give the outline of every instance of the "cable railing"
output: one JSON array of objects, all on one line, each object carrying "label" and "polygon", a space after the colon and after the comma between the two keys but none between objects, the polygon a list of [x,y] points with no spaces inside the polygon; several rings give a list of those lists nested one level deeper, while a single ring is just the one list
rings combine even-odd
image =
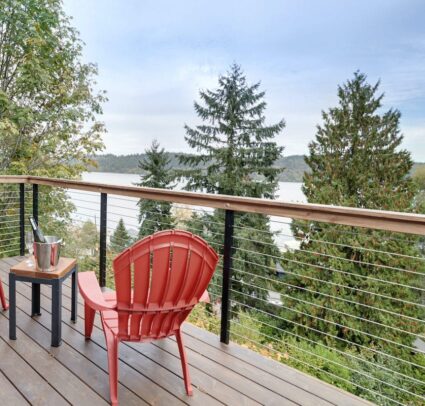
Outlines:
[{"label": "cable railing", "polygon": [[97,270],[101,285],[113,287],[112,260],[116,254],[143,236],[165,228],[181,228],[201,236],[218,252],[220,258],[217,270],[209,286],[211,303],[195,308],[190,321],[219,335],[222,342],[234,341],[259,352],[263,355],[294,367],[378,404],[404,404],[421,405],[425,403],[425,259],[424,251],[425,216],[421,215],[318,205],[288,203],[270,200],[102,184],[32,177],[0,177],[4,182],[0,191],[0,253],[4,256],[24,255],[22,237],[28,229],[26,218],[33,213],[47,233],[58,232],[66,241],[64,254],[78,257],[80,270]]},{"label": "cable railing", "polygon": [[[20,225],[22,221],[32,210],[31,203],[29,198],[31,194],[31,186],[23,184],[12,184],[6,183],[0,185],[0,257],[19,255],[24,248],[25,228],[21,229]],[[22,201],[28,201],[27,205],[21,205]]]}]

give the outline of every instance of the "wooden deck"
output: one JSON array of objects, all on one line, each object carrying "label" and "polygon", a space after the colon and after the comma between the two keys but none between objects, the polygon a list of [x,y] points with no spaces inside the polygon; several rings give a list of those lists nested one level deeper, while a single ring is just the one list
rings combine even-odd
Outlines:
[{"label": "wooden deck", "polygon": [[[217,404],[238,405],[364,405],[369,403],[309,376],[234,344],[228,346],[220,344],[217,336],[186,323],[184,331],[190,369],[195,394],[191,398],[185,394],[179,357],[176,343],[171,338],[148,344],[135,344],[124,343],[120,345],[119,384],[119,399],[122,406],[154,404],[169,406],[183,404],[208,406]],[[80,300],[78,323],[70,323],[70,287],[68,282],[63,291],[63,321],[62,325],[63,343],[59,348],[50,347],[50,289],[42,285],[41,316],[31,318],[31,289],[29,284],[17,282],[17,341],[8,340],[8,312],[0,312],[0,402],[1,406],[38,405],[107,405],[109,398],[106,349],[103,335],[98,318],[91,341],[85,341],[83,334],[83,308]],[[8,269],[22,258],[0,259],[0,277],[8,295]]]}]

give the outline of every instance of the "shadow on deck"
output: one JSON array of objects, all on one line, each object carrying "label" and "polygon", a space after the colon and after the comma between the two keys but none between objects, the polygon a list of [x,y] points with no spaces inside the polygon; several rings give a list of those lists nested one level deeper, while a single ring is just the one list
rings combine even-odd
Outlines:
[{"label": "shadow on deck", "polygon": [[[339,405],[364,405],[369,403],[289,367],[276,362],[235,344],[225,345],[220,343],[217,336],[187,323],[183,329],[194,392],[192,397],[186,397],[177,346],[173,339],[167,339],[147,344],[124,343],[120,345],[119,384],[119,399],[122,406],[149,404],[168,405],[188,404],[205,406],[218,404],[237,405]],[[79,318],[76,324],[70,323],[70,288],[68,280],[63,287],[63,319],[62,326],[63,344],[58,348],[50,347],[50,315],[51,307],[49,286],[41,285],[41,316],[31,318],[31,286],[22,282],[17,282],[17,341],[11,341],[8,337],[8,311],[0,313],[0,402],[2,406],[31,404],[36,405],[108,405],[109,395],[105,342],[98,317],[91,341],[85,341],[83,334],[84,327],[83,308],[80,297],[78,307]],[[8,269],[23,258],[0,258],[0,276],[7,295],[8,291]]]}]

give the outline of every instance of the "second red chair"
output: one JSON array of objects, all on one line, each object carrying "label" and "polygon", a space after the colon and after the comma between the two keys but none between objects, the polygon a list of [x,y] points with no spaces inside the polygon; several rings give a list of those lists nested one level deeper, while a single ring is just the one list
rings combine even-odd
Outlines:
[{"label": "second red chair", "polygon": [[6,300],[5,296],[1,279],[0,280],[0,299],[3,310],[7,310],[9,306],[8,305],[6,302]]}]

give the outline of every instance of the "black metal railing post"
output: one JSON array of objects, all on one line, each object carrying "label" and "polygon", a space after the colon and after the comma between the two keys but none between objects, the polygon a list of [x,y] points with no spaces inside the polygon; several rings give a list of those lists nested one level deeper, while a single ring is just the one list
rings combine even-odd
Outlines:
[{"label": "black metal railing post", "polygon": [[230,317],[231,304],[230,303],[230,295],[232,267],[233,242],[234,224],[234,210],[226,210],[225,215],[224,240],[223,263],[222,297],[221,304],[221,320],[220,341],[227,344],[229,343]]},{"label": "black metal railing post", "polygon": [[23,256],[25,255],[25,185],[24,183],[20,183],[20,201],[19,212],[20,238],[20,255]]},{"label": "black metal railing post", "polygon": [[38,215],[38,184],[33,184],[32,191],[32,207],[33,217],[35,220],[38,225],[39,220]]},{"label": "black metal railing post", "polygon": [[101,193],[100,218],[100,236],[99,259],[99,283],[101,287],[106,287],[106,262],[107,228],[107,193]]}]

